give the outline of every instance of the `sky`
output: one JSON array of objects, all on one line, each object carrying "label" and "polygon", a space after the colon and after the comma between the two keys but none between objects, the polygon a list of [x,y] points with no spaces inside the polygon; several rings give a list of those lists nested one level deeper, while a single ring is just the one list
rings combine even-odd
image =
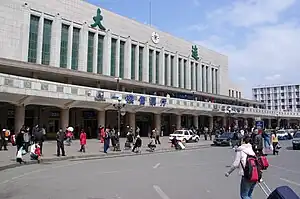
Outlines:
[{"label": "sky", "polygon": [[[293,83],[300,84],[299,76],[300,74],[300,12],[296,12],[300,9],[300,0],[188,0],[151,0],[152,13],[151,22],[152,25],[162,31],[168,32],[176,36],[198,44],[228,56],[229,60],[229,74],[232,81],[242,87],[244,97],[251,98],[251,88],[255,86],[268,85],[289,84]],[[146,24],[150,23],[149,0],[87,0],[92,4]]]}]

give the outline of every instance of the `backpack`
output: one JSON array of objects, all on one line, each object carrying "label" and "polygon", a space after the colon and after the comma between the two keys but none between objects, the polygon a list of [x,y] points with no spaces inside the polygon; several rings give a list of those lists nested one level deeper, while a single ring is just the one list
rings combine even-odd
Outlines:
[{"label": "backpack", "polygon": [[258,182],[261,178],[261,169],[258,160],[256,156],[252,156],[247,154],[245,167],[240,160],[240,163],[243,169],[244,173],[244,178],[251,182]]},{"label": "backpack", "polygon": [[269,163],[267,157],[265,156],[259,156],[258,158],[258,162],[260,166],[261,170],[267,170],[268,166],[269,168]]}]

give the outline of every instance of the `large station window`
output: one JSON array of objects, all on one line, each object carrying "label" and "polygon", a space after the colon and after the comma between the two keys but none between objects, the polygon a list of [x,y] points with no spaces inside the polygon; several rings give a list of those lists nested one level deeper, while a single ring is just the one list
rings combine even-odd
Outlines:
[{"label": "large station window", "polygon": [[50,55],[51,37],[52,25],[52,21],[47,19],[44,19],[43,35],[42,52],[42,61],[41,63],[45,65],[49,65],[50,63]]},{"label": "large station window", "polygon": [[103,46],[104,40],[104,36],[102,35],[98,35],[98,42],[97,57],[97,73],[99,74],[103,74],[103,52],[104,44]]},{"label": "large station window", "polygon": [[30,20],[29,40],[28,55],[28,62],[36,63],[37,59],[37,49],[38,37],[39,19],[41,19],[37,16],[31,15]]},{"label": "large station window", "polygon": [[87,72],[93,72],[93,68],[94,56],[94,38],[95,34],[91,32],[89,32],[88,35],[88,46],[87,61]]},{"label": "large station window", "polygon": [[68,52],[68,42],[69,30],[69,26],[64,24],[62,24],[61,34],[61,38],[60,53],[60,67],[63,68],[67,68],[68,56],[67,58]]},{"label": "large station window", "polygon": [[71,69],[76,70],[78,70],[78,66],[79,52],[79,43],[80,33],[80,29],[78,28],[73,28],[73,32],[72,49],[72,56],[71,65]]},{"label": "large station window", "polygon": [[116,51],[117,39],[112,38],[111,41],[111,69],[110,74],[111,76],[115,76],[116,74]]}]

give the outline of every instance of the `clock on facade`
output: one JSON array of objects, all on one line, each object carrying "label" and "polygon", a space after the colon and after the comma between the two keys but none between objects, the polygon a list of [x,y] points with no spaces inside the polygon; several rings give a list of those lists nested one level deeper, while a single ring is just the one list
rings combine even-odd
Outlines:
[{"label": "clock on facade", "polygon": [[153,43],[158,44],[160,39],[159,34],[157,32],[153,32],[151,38]]}]

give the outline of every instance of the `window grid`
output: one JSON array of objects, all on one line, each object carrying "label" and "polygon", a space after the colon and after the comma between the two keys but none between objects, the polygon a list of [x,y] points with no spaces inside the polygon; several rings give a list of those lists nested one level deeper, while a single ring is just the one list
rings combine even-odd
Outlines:
[{"label": "window grid", "polygon": [[168,56],[170,55],[166,54],[164,56],[164,61],[165,75],[164,79],[165,77],[165,85],[168,85]]},{"label": "window grid", "polygon": [[182,76],[181,71],[182,67],[181,60],[183,59],[179,58],[178,61],[178,67],[179,65],[178,69],[179,67],[178,73],[178,77],[179,87],[182,87],[181,76]]},{"label": "window grid", "polygon": [[196,78],[196,90],[199,91],[199,87],[198,83],[199,79],[198,67],[199,67],[198,63],[195,64]]},{"label": "window grid", "polygon": [[93,64],[94,52],[93,54],[94,50],[94,38],[95,34],[91,32],[89,32],[88,35],[88,46],[87,61],[87,72],[93,72]]},{"label": "window grid", "polygon": [[135,73],[136,69],[135,64],[136,58],[135,54],[136,56],[136,45],[132,45],[131,48],[131,79],[133,79],[134,81],[135,77]]},{"label": "window grid", "polygon": [[159,84],[159,77],[160,73],[159,75],[159,70],[160,66],[159,68],[160,58],[160,52],[156,52],[156,65],[155,72],[156,70],[155,77],[156,77],[155,80],[156,84]]},{"label": "window grid", "polygon": [[51,41],[51,37],[52,21],[47,19],[44,19],[43,36],[42,53],[42,61],[41,63],[45,65],[49,65],[50,63],[50,51]]},{"label": "window grid", "polygon": [[186,90],[187,86],[187,81],[186,74],[187,64],[187,60],[184,60],[184,71],[183,69],[184,73],[183,75],[184,81],[184,87]]},{"label": "window grid", "polygon": [[142,81],[143,71],[143,47],[139,47],[139,81]]},{"label": "window grid", "polygon": [[189,63],[191,64],[191,90],[192,90],[196,89],[194,87],[194,69],[195,65],[194,67],[194,62]]},{"label": "window grid", "polygon": [[61,34],[61,38],[60,55],[60,67],[63,68],[67,68],[67,63],[68,57],[67,59],[68,47],[68,38],[69,26],[64,24],[62,24]]},{"label": "window grid", "polygon": [[125,54],[124,56],[125,50],[125,43],[124,41],[120,41],[120,49],[119,64],[119,76],[120,78],[124,78],[124,65],[125,59],[124,61],[125,57]]},{"label": "window grid", "polygon": [[73,32],[72,49],[72,56],[71,65],[71,69],[76,70],[78,70],[78,66],[79,50],[79,43],[80,33],[80,29],[76,28],[73,28]]},{"label": "window grid", "polygon": [[206,85],[205,83],[206,91],[206,92],[210,91],[208,89],[209,78],[208,77],[208,69],[210,69],[206,66],[205,66],[206,80]]},{"label": "window grid", "polygon": [[171,86],[174,86],[173,76],[174,66],[174,56],[171,56],[171,73],[170,78],[171,82]]},{"label": "window grid", "polygon": [[215,93],[215,89],[214,82],[215,84],[214,72],[214,68],[211,68],[211,78],[212,80],[211,85],[212,89],[212,93]]},{"label": "window grid", "polygon": [[32,15],[31,14],[30,21],[29,39],[28,56],[28,62],[35,63],[36,63],[37,59],[37,52],[38,34],[39,20],[40,18],[36,16]]},{"label": "window grid", "polygon": [[215,86],[216,94],[218,94],[218,69],[215,69]]},{"label": "window grid", "polygon": [[149,50],[149,82],[152,83],[153,77],[153,50]]},{"label": "window grid", "polygon": [[112,38],[111,41],[111,76],[115,76],[116,74],[116,51],[117,39]]},{"label": "window grid", "polygon": [[103,74],[103,52],[104,42],[103,44],[104,40],[104,36],[100,35],[98,35],[98,42],[97,57],[97,73],[99,74]]}]

